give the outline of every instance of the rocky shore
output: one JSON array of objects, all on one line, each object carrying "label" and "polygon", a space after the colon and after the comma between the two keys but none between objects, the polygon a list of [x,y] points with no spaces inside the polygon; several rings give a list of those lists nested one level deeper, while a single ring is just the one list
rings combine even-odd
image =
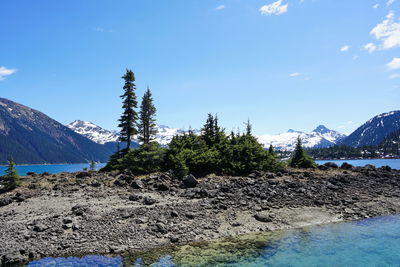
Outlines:
[{"label": "rocky shore", "polygon": [[246,177],[224,177],[210,176],[198,179],[189,175],[182,180],[176,179],[171,173],[159,173],[141,177],[137,177],[127,173],[100,173],[94,172],[68,173],[53,175],[31,175],[23,178],[23,186],[11,192],[0,194],[0,265],[11,266],[34,259],[50,256],[62,256],[96,254],[119,254],[136,252],[173,244],[180,244],[253,232],[299,227],[338,221],[359,219],[376,216],[400,213],[400,171],[393,170],[388,167],[376,168],[369,166],[360,168],[345,164],[340,168],[333,164],[329,163],[315,170],[300,170],[290,169],[277,173],[254,173]]}]

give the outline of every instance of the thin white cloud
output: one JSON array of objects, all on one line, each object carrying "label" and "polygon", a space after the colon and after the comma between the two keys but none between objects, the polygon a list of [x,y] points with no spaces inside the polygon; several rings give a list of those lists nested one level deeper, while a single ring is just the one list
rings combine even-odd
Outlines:
[{"label": "thin white cloud", "polygon": [[390,11],[388,15],[387,14],[386,19],[379,24],[374,27],[370,33],[372,35],[378,40],[381,41],[380,49],[388,49],[400,46],[400,23],[395,19],[395,15],[393,11]]},{"label": "thin white cloud", "polygon": [[300,76],[300,73],[296,72],[292,73],[288,76],[291,77],[295,77]]},{"label": "thin white cloud", "polygon": [[350,47],[351,46],[346,45],[340,48],[341,53],[342,52],[346,52],[349,51]]},{"label": "thin white cloud", "polygon": [[260,11],[262,15],[280,15],[286,13],[288,10],[288,4],[282,4],[283,0],[279,0],[277,1],[272,3],[268,5],[265,5],[260,8]]},{"label": "thin white cloud", "polygon": [[374,10],[375,9],[379,8],[380,5],[378,3],[374,5],[373,6]]},{"label": "thin white cloud", "polygon": [[369,51],[367,52],[372,53],[377,50],[377,46],[373,43],[369,43],[365,45],[364,46],[364,50]]},{"label": "thin white cloud", "polygon": [[400,69],[400,58],[393,58],[393,60],[387,64],[387,67],[392,70],[399,69]]},{"label": "thin white cloud", "polygon": [[391,6],[395,1],[396,0],[388,0],[386,4],[387,6]]},{"label": "thin white cloud", "polygon": [[389,79],[396,79],[400,78],[400,74],[393,74],[389,76]]},{"label": "thin white cloud", "polygon": [[0,69],[0,81],[3,80],[5,80],[6,77],[13,74],[18,70],[14,69],[9,69],[5,67],[1,66]]},{"label": "thin white cloud", "polygon": [[96,27],[94,30],[97,32],[112,33],[113,31],[113,30],[100,27]]},{"label": "thin white cloud", "polygon": [[220,5],[214,9],[219,10],[225,9],[225,5]]}]

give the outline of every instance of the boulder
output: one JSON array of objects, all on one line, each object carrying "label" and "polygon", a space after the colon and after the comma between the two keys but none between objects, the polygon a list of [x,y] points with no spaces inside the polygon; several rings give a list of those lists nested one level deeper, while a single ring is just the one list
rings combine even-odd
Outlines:
[{"label": "boulder", "polygon": [[131,183],[131,187],[135,189],[143,189],[144,187],[144,185],[142,181],[137,179],[133,180]]},{"label": "boulder", "polygon": [[169,185],[166,183],[159,183],[157,186],[157,190],[162,191],[169,191],[170,189]]},{"label": "boulder", "polygon": [[354,166],[346,162],[344,162],[341,166],[340,168],[346,170],[350,170],[354,168]]},{"label": "boulder", "polygon": [[8,205],[12,203],[13,202],[12,198],[8,197],[3,197],[5,198],[1,198],[0,201],[0,207]]},{"label": "boulder", "polygon": [[266,223],[271,222],[272,222],[272,220],[271,216],[265,213],[258,213],[253,217],[258,221]]},{"label": "boulder", "polygon": [[199,182],[198,181],[192,174],[185,176],[183,180],[184,181],[182,181],[185,187],[189,188],[193,188],[197,186]]},{"label": "boulder", "polygon": [[319,165],[318,168],[319,169],[324,171],[329,169],[327,166],[323,165]]},{"label": "boulder", "polygon": [[42,232],[48,229],[48,227],[42,223],[36,223],[33,228],[33,231],[38,232]]},{"label": "boulder", "polygon": [[338,167],[338,165],[336,163],[332,162],[328,162],[323,165],[331,169],[337,169]]},{"label": "boulder", "polygon": [[152,205],[156,203],[157,201],[154,199],[150,197],[144,197],[143,202],[145,205]]}]

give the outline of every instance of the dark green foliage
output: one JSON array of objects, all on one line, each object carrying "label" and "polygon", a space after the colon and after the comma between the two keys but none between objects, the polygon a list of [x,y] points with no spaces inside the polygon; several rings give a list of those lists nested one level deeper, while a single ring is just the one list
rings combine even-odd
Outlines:
[{"label": "dark green foliage", "polygon": [[309,149],[308,152],[313,158],[318,159],[339,159],[344,158],[348,159],[357,158],[363,158],[363,149],[361,148],[356,148],[342,145],[340,146],[334,146],[326,148],[321,148]]},{"label": "dark green foliage", "polygon": [[143,97],[140,109],[139,118],[138,130],[139,136],[139,140],[144,144],[149,144],[154,139],[154,135],[158,133],[157,132],[155,121],[156,108],[153,103],[152,93],[148,87]]},{"label": "dark green foliage", "polygon": [[302,147],[302,142],[300,137],[298,137],[298,138],[295,150],[293,153],[292,157],[290,160],[289,165],[290,167],[299,168],[312,168],[316,166],[316,164],[312,158],[308,155]]},{"label": "dark green foliage", "polygon": [[131,144],[131,140],[133,135],[137,134],[136,123],[137,123],[138,115],[135,109],[137,106],[137,98],[135,92],[136,87],[134,83],[135,79],[134,73],[130,70],[126,69],[126,74],[122,77],[125,81],[124,88],[124,93],[121,97],[123,100],[123,113],[118,121],[120,122],[118,126],[121,128],[120,135],[120,141],[127,143],[126,152],[129,151]]},{"label": "dark green foliage", "polygon": [[95,171],[96,169],[96,162],[92,160],[90,163],[90,168],[89,166],[90,171]]},{"label": "dark green foliage", "polygon": [[274,155],[275,153],[274,149],[272,144],[271,143],[268,152],[269,150],[269,154]]},{"label": "dark green foliage", "polygon": [[15,163],[11,160],[9,160],[7,169],[5,171],[5,175],[1,178],[3,178],[3,182],[6,190],[10,190],[14,189],[19,186],[20,186],[21,182],[20,183],[20,178],[17,171],[15,167]]},{"label": "dark green foliage", "polygon": [[400,130],[398,130],[394,132],[385,137],[378,147],[384,154],[391,154],[394,156],[400,156]]},{"label": "dark green foliage", "polygon": [[246,174],[258,170],[277,170],[280,166],[274,156],[268,153],[251,133],[251,127],[249,122],[245,135],[231,133],[228,137],[224,131],[218,124],[218,118],[209,113],[206,123],[202,129],[202,134],[197,136],[190,132],[181,136],[174,137],[167,151],[167,166],[174,170],[175,163],[184,160],[184,165],[188,168],[190,173],[197,175],[203,175],[211,173],[220,174],[229,174],[233,175]]},{"label": "dark green foliage", "polygon": [[263,147],[251,133],[251,126],[249,122],[247,124],[246,133],[241,135],[232,133],[228,136],[225,134],[224,129],[219,126],[218,118],[208,113],[208,117],[200,135],[195,135],[191,130],[187,133],[174,137],[166,149],[161,148],[156,144],[150,142],[150,144],[143,144],[140,148],[130,151],[121,157],[115,154],[107,165],[104,170],[108,171],[117,169],[122,170],[128,169],[135,174],[142,174],[160,171],[172,170],[176,177],[182,177],[190,173],[200,177],[212,173],[216,174],[239,175],[249,174],[254,171],[274,171],[279,169],[283,166],[276,158],[275,154],[264,149]]},{"label": "dark green foliage", "polygon": [[143,145],[136,149],[130,150],[125,154],[121,157],[113,156],[107,165],[103,170],[107,171],[114,170],[128,170],[135,174],[146,174],[161,171],[165,169],[163,168],[165,160],[165,148],[160,147],[158,143],[152,142],[151,143]]}]

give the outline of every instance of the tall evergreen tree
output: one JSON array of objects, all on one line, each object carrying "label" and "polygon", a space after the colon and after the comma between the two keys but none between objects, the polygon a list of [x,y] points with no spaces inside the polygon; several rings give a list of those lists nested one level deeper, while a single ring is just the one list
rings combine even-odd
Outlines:
[{"label": "tall evergreen tree", "polygon": [[11,160],[9,160],[8,163],[7,169],[5,170],[5,174],[3,177],[3,178],[5,182],[5,187],[7,190],[11,190],[17,187],[21,184],[19,175],[15,167],[15,163]]},{"label": "tall evergreen tree", "polygon": [[250,122],[250,120],[249,118],[245,124],[246,126],[246,134],[247,136],[251,136],[252,134],[252,126]]},{"label": "tall evergreen tree", "polygon": [[302,142],[300,136],[298,136],[296,147],[294,151],[291,159],[289,163],[290,167],[301,168],[312,168],[316,165],[314,161],[306,152],[303,148],[302,146]]},{"label": "tall evergreen tree", "polygon": [[135,110],[137,107],[137,98],[135,93],[136,87],[134,83],[135,79],[134,73],[130,70],[127,69],[125,74],[122,78],[126,81],[125,82],[123,89],[124,89],[124,93],[121,97],[123,100],[123,113],[118,121],[120,122],[119,127],[121,128],[120,137],[120,141],[127,143],[126,151],[128,151],[130,147],[133,135],[137,134],[137,129],[136,127],[138,116],[137,112]]},{"label": "tall evergreen tree", "polygon": [[148,144],[154,139],[154,135],[157,134],[156,124],[155,123],[155,119],[156,109],[153,103],[152,93],[148,87],[142,99],[139,116],[139,125],[138,129],[139,135],[139,140],[144,144]]},{"label": "tall evergreen tree", "polygon": [[216,129],[218,126],[218,121],[215,121],[215,120],[214,116],[210,113],[209,112],[207,119],[207,120],[202,129],[202,137],[206,143],[208,147],[210,147],[214,144],[215,138],[215,134]]},{"label": "tall evergreen tree", "polygon": [[275,153],[272,143],[271,142],[269,149],[270,150],[268,150],[270,155],[274,155]]}]

